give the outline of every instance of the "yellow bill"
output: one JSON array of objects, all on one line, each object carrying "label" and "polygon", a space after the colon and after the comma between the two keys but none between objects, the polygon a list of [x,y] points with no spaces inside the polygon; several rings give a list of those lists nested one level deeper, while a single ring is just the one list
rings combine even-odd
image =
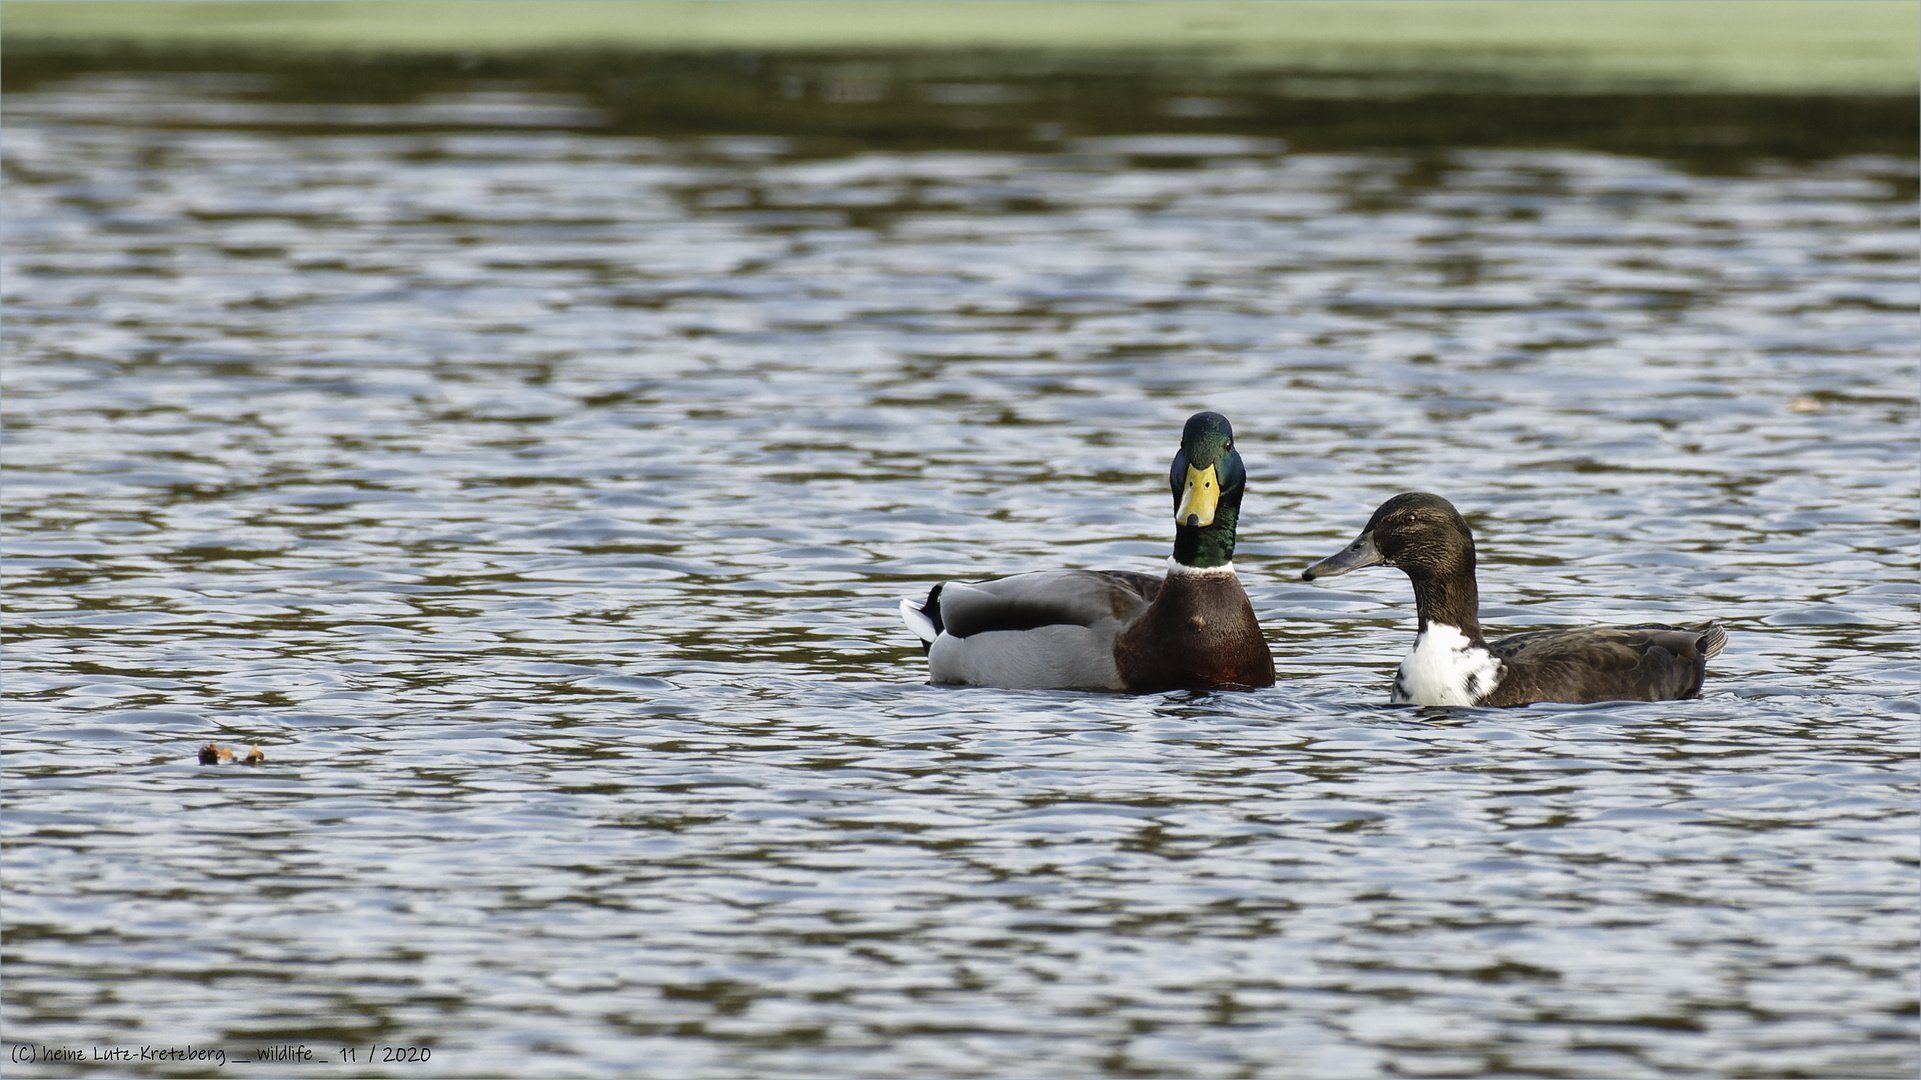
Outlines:
[{"label": "yellow bill", "polygon": [[1213,522],[1220,493],[1220,486],[1215,466],[1210,466],[1204,469],[1197,469],[1190,465],[1187,469],[1183,495],[1175,514],[1177,523],[1193,526],[1208,526]]}]

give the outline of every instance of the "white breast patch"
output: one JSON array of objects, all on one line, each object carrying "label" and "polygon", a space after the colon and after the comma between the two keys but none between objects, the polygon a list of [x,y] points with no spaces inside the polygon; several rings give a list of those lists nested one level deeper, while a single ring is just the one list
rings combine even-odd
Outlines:
[{"label": "white breast patch", "polygon": [[1391,700],[1398,704],[1467,706],[1475,704],[1495,688],[1501,677],[1501,662],[1483,647],[1473,643],[1457,627],[1431,622],[1417,637],[1414,648],[1402,663],[1397,674]]}]

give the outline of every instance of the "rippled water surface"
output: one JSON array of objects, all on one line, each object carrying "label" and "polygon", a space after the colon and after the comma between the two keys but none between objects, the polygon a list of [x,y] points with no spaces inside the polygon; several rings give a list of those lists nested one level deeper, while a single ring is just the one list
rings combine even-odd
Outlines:
[{"label": "rippled water surface", "polygon": [[[428,1065],[303,1066],[302,1075],[815,1076],[1912,1076],[1916,1070],[1916,272],[1912,161],[1863,156],[1696,176],[1656,160],[1571,151],[1321,155],[1246,136],[1043,138],[1028,151],[803,153],[778,137],[654,139],[594,134],[589,104],[496,87],[356,112],[259,103],[243,80],[90,75],[6,101],[6,433],[5,1022],[10,1045],[425,1045]],[[1207,407],[1230,415],[1251,474],[1238,566],[1276,650],[1281,681],[1262,692],[1144,697],[933,688],[894,602],[938,580],[1060,565],[1156,570],[1170,545],[1165,471],[1187,414]],[[1610,620],[1723,618],[1732,632],[1700,701],[1486,711],[1387,708],[1386,679],[1413,634],[1407,581],[1386,569],[1308,586],[1298,570],[1348,541],[1383,497],[1410,488],[1447,494],[1477,528],[1490,630]],[[198,765],[206,742],[263,750],[264,767]],[[42,1063],[14,1075],[71,1075],[93,1066]]]}]

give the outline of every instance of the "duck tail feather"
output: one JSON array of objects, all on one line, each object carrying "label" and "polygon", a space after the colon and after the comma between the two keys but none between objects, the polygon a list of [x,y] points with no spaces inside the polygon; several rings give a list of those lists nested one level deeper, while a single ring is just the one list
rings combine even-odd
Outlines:
[{"label": "duck tail feather", "polygon": [[938,600],[941,585],[935,585],[924,604],[916,604],[912,599],[902,598],[899,602],[899,610],[906,625],[919,639],[925,651],[931,648],[932,643],[942,632]]},{"label": "duck tail feather", "polygon": [[1719,623],[1709,622],[1702,629],[1698,642],[1703,660],[1711,658],[1719,653],[1726,643],[1727,633]]}]

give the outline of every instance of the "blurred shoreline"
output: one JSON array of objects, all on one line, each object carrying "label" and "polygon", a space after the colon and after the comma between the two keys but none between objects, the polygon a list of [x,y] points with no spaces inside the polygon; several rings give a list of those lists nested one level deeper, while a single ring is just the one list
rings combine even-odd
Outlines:
[{"label": "blurred shoreline", "polygon": [[0,6],[7,59],[31,53],[91,51],[335,53],[362,56],[503,56],[547,52],[874,54],[918,53],[945,57],[979,71],[1127,66],[1204,75],[1254,72],[1335,75],[1347,80],[1339,94],[1403,93],[1463,79],[1521,92],[1914,95],[1921,75],[1921,4],[1908,0],[1728,0],[1721,2],[1510,0],[1295,0],[1266,3],[1169,0],[1027,0],[735,0],[731,2],[458,2],[454,0],[292,0],[276,3],[12,0]]},{"label": "blurred shoreline", "polygon": [[[1816,160],[1864,153],[1914,158],[1921,149],[1915,72],[1921,63],[1921,3],[1753,0],[1720,3],[1444,2],[1105,3],[871,2],[444,3],[439,0],[249,3],[11,1],[0,5],[0,84],[9,94],[121,71],[243,75],[245,100],[340,106],[429,102],[474,91],[551,95],[548,126],[599,134],[672,138],[777,134],[791,156],[941,149],[1012,152],[1071,151],[1079,140],[1146,134],[1176,137],[1153,155],[1175,165],[1205,155],[1210,136],[1280,140],[1293,151],[1442,153],[1465,147],[1561,148],[1666,158],[1698,172],[1740,171],[1763,159]],[[159,126],[276,126],[291,114],[259,112],[242,121],[233,109],[170,112]],[[417,110],[383,129],[487,128],[486,109]],[[339,109],[301,114],[303,130],[367,130]]]}]

